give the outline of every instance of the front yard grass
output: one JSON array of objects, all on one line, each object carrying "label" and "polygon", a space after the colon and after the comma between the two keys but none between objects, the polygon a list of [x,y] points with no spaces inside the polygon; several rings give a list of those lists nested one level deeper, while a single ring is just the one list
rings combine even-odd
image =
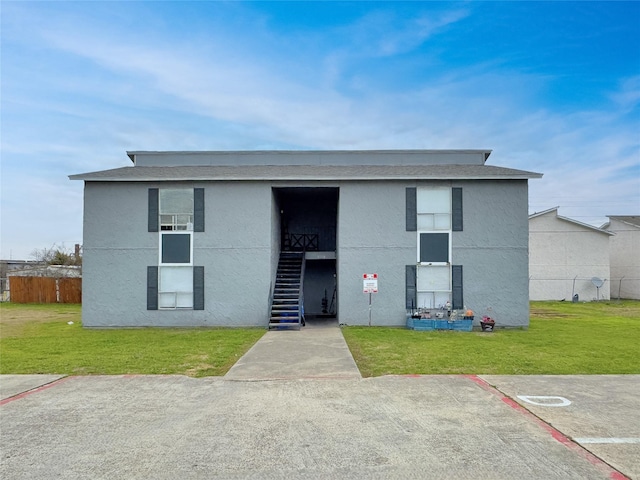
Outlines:
[{"label": "front yard grass", "polygon": [[5,303],[0,305],[0,374],[26,374],[43,373],[76,375],[99,374],[182,374],[195,377],[224,375],[237,360],[265,333],[265,329],[253,328],[238,329],[224,328],[151,328],[129,329],[83,329],[81,324],[80,305],[25,305]]},{"label": "front yard grass", "polygon": [[[364,377],[395,374],[640,374],[640,301],[612,301],[599,303],[531,302],[531,326],[526,330],[497,330],[493,333],[442,331],[420,332],[399,328],[369,327],[346,327],[341,330]],[[0,304],[0,374],[22,374],[43,373],[78,375],[97,374],[182,374],[197,377],[223,375],[267,330],[259,328],[155,328],[94,330],[81,328],[80,305],[34,305]]]},{"label": "front yard grass", "polygon": [[377,376],[389,374],[497,374],[504,375],[545,374],[640,374],[640,301],[612,301],[593,303],[548,302],[531,302],[531,323],[527,330],[497,330],[493,333],[445,331],[414,331],[401,328],[363,327],[347,327],[343,329],[344,336],[363,376]]}]

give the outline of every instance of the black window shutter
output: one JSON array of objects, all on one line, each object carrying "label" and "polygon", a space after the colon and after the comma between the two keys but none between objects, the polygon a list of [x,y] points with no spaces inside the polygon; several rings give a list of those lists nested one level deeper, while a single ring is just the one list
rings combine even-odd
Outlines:
[{"label": "black window shutter", "polygon": [[463,205],[462,188],[456,187],[452,189],[452,231],[463,231]]},{"label": "black window shutter", "polygon": [[204,310],[204,266],[193,266],[193,310]]},{"label": "black window shutter", "polygon": [[417,231],[417,189],[414,187],[406,187],[406,231]]},{"label": "black window shutter", "polygon": [[147,266],[147,310],[158,310],[158,266]]},{"label": "black window shutter", "polygon": [[452,309],[464,309],[463,290],[463,265],[452,265]]},{"label": "black window shutter", "polygon": [[204,188],[194,188],[194,232],[205,232],[205,217],[204,192]]},{"label": "black window shutter", "polygon": [[406,265],[406,308],[407,310],[411,309],[413,312],[417,307],[417,298],[416,275],[416,265]]},{"label": "black window shutter", "polygon": [[148,232],[159,232],[159,188],[149,188],[148,193]]}]

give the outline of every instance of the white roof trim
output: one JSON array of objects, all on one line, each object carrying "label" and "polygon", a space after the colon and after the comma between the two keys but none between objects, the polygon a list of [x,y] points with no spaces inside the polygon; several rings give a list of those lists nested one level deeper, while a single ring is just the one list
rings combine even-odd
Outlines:
[{"label": "white roof trim", "polygon": [[596,231],[602,233],[612,236],[616,234],[606,230],[602,228],[596,227],[564,216],[558,215],[558,209],[561,207],[557,206],[547,210],[529,215],[529,220],[541,216],[554,212],[556,213],[556,218],[563,221]]}]

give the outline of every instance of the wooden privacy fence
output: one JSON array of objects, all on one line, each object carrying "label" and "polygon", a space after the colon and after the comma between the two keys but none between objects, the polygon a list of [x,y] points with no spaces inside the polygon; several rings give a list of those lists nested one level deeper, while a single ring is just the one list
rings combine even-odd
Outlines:
[{"label": "wooden privacy fence", "polygon": [[65,278],[43,277],[11,276],[9,281],[10,297],[10,301],[14,303],[81,303],[82,278]]}]

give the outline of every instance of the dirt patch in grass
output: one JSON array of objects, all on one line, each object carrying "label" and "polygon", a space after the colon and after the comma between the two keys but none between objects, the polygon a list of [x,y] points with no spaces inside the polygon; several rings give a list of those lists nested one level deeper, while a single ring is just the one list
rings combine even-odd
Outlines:
[{"label": "dirt patch in grass", "polygon": [[531,309],[530,314],[531,318],[538,319],[566,318],[575,317],[574,314],[563,313],[559,313],[554,311],[537,308],[538,309]]},{"label": "dirt patch in grass", "polygon": [[184,374],[191,377],[198,377],[207,376],[207,373],[210,372],[216,368],[210,361],[210,356],[207,354],[201,354],[197,355],[192,355],[187,358],[187,362],[183,366],[185,369]]},{"label": "dirt patch in grass", "polygon": [[74,304],[62,304],[58,305],[44,304],[46,305],[32,304],[26,305],[7,303],[0,303],[0,338],[18,337],[24,334],[25,330],[34,324],[40,324],[56,322],[62,322],[67,323],[71,321],[75,323],[81,323],[81,306]]},{"label": "dirt patch in grass", "polygon": [[640,310],[640,302],[636,301],[625,301],[609,300],[611,301],[589,302],[549,302],[535,301],[530,303],[530,314],[532,320],[538,319],[542,320],[547,319],[586,319],[596,317],[611,317],[636,319]]}]

